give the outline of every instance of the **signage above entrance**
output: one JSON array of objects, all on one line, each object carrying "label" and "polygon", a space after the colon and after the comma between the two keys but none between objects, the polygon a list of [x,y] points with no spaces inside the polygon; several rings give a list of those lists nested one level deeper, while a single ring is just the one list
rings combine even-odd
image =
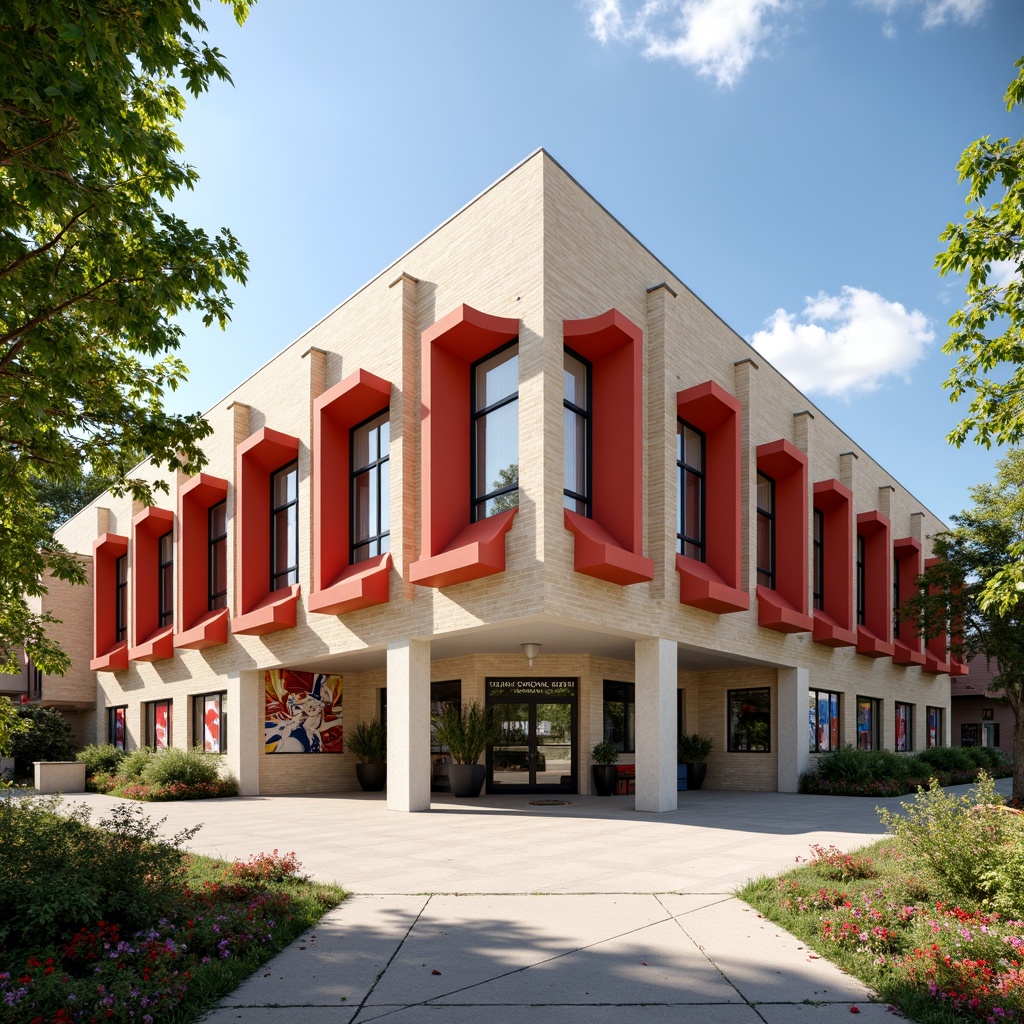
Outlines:
[{"label": "signage above entrance", "polygon": [[511,700],[526,697],[555,698],[575,698],[577,680],[573,678],[487,678],[487,695],[489,699]]}]

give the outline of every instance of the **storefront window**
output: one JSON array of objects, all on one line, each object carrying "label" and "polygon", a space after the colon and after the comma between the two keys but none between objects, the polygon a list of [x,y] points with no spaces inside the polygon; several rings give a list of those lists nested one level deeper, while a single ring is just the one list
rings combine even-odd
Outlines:
[{"label": "storefront window", "polygon": [[825,752],[838,749],[840,744],[840,697],[838,693],[819,690],[809,690],[809,748],[811,752]]},{"label": "storefront window", "polygon": [[902,752],[912,751],[913,747],[912,729],[913,721],[913,708],[910,704],[895,702],[895,750]]},{"label": "storefront window", "polygon": [[216,753],[225,753],[227,749],[226,708],[227,696],[224,692],[199,695],[193,698],[192,733],[192,747],[201,747],[205,752]]},{"label": "storefront window", "polygon": [[603,686],[603,740],[613,743],[620,752],[635,752],[635,684],[605,680]]},{"label": "storefront window", "polygon": [[927,732],[926,745],[929,749],[941,745],[943,736],[942,713],[943,713],[941,708],[929,706],[926,710],[927,722]]},{"label": "storefront window", "polygon": [[108,708],[108,742],[119,750],[126,750],[126,706]]},{"label": "storefront window", "polygon": [[873,698],[857,697],[857,745],[860,750],[873,750],[880,749],[880,700]]},{"label": "storefront window", "polygon": [[766,688],[735,690],[728,691],[728,751],[733,752],[770,752],[770,722],[771,718],[770,697],[770,689]]},{"label": "storefront window", "polygon": [[145,703],[145,745],[157,749],[161,749],[171,746],[172,701],[167,700]]}]

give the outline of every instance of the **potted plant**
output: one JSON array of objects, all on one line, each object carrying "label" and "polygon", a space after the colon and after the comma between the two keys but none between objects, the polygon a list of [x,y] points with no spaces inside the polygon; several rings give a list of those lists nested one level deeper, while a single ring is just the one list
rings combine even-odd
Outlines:
[{"label": "potted plant", "polygon": [[707,768],[706,760],[712,750],[713,742],[711,737],[696,733],[681,736],[678,742],[677,759],[679,763],[687,765],[687,789],[701,789],[706,776]]},{"label": "potted plant", "polygon": [[608,741],[601,741],[594,746],[591,753],[592,763],[591,771],[595,791],[598,796],[609,796],[614,793],[618,776],[617,763],[619,756],[619,752],[615,745]]},{"label": "potted plant", "polygon": [[378,792],[385,788],[387,771],[386,762],[387,749],[386,724],[377,717],[370,720],[358,723],[345,738],[347,749],[357,757],[356,772],[357,778],[363,791]]},{"label": "potted plant", "polygon": [[432,717],[436,743],[447,747],[453,763],[448,766],[449,780],[453,795],[476,797],[481,792],[486,774],[486,766],[478,763],[486,748],[501,738],[501,725],[493,710],[474,702],[462,707],[453,701],[443,704],[440,712]]}]

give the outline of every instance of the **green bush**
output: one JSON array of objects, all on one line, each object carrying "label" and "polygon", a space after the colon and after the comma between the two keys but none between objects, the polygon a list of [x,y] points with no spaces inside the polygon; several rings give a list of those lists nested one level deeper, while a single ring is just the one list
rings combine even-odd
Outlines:
[{"label": "green bush", "polygon": [[219,756],[206,753],[199,747],[189,750],[170,747],[158,752],[150,758],[141,773],[141,781],[147,785],[162,787],[178,783],[190,786],[205,783],[215,783],[219,777]]},{"label": "green bush", "polygon": [[76,746],[71,728],[58,710],[33,705],[24,705],[17,708],[21,719],[32,722],[32,727],[27,731],[13,737],[11,743],[12,755],[15,759],[15,770],[18,775],[32,775],[34,761],[73,761]]},{"label": "green bush", "polygon": [[934,769],[942,772],[969,771],[978,765],[966,751],[970,748],[950,747],[939,746],[922,751],[916,756]]},{"label": "green bush", "polygon": [[76,760],[85,763],[87,778],[92,777],[99,773],[112,775],[117,773],[120,763],[125,756],[124,751],[115,748],[112,744],[94,745],[90,744],[76,754]]},{"label": "green bush", "polygon": [[119,765],[118,774],[129,781],[141,781],[145,771],[156,752],[150,748],[145,747],[126,753]]}]

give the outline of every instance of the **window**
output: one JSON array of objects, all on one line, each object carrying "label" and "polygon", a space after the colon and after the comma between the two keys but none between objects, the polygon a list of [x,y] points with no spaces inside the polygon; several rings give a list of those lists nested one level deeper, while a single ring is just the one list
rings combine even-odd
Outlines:
[{"label": "window", "polygon": [[273,473],[271,479],[271,573],[270,588],[272,592],[298,583],[298,462],[292,462]]},{"label": "window", "polygon": [[126,750],[126,723],[127,705],[107,708],[107,741],[118,750]]},{"label": "window", "polygon": [[121,555],[116,562],[116,642],[120,642],[127,640],[128,602],[128,560],[127,555]]},{"label": "window", "polygon": [[900,585],[900,562],[899,558],[894,558],[893,563],[893,576],[892,587],[893,591],[892,600],[893,622],[893,636],[899,638],[900,636],[900,616],[901,608]]},{"label": "window", "polygon": [[518,506],[518,342],[514,342],[471,366],[472,402],[472,452],[471,456],[472,518],[474,522]]},{"label": "window", "polygon": [[26,666],[27,683],[26,690],[29,700],[40,700],[42,696],[42,691],[43,675],[42,670],[38,667],[30,660],[28,660]]},{"label": "window", "polygon": [[390,527],[390,481],[389,470],[390,434],[389,413],[385,412],[351,430],[352,502],[352,515],[351,562],[357,563],[389,551]]},{"label": "window", "polygon": [[591,364],[567,348],[564,353],[564,397],[563,401],[564,445],[563,503],[566,508],[590,519],[591,513],[591,410],[592,406],[591,385]]},{"label": "window", "polygon": [[880,749],[880,731],[881,703],[879,699],[862,697],[858,696],[856,725],[857,735],[857,747],[862,750],[875,750]]},{"label": "window", "polygon": [[706,439],[704,433],[679,418],[677,425],[677,554],[705,562],[705,469]]},{"label": "window", "polygon": [[223,753],[227,752],[226,693],[221,692],[198,695],[192,698],[192,747],[201,747],[204,751],[214,753]]},{"label": "window", "polygon": [[857,513],[856,526],[858,541],[858,606],[857,653],[873,658],[894,657],[895,647],[892,638],[892,581],[893,549],[891,541],[891,525],[889,519],[876,511]]},{"label": "window", "polygon": [[222,501],[208,508],[208,545],[209,549],[208,570],[208,610],[227,608],[228,583],[227,578],[227,526],[226,501]]},{"label": "window", "polygon": [[728,709],[728,751],[733,752],[770,752],[771,709],[770,704],[771,693],[769,687],[756,689],[730,690],[727,695]]},{"label": "window", "polygon": [[976,723],[963,723],[961,726],[961,740],[960,745],[963,747],[974,747],[980,745],[980,725]]},{"label": "window", "polygon": [[158,544],[158,588],[159,610],[159,626],[163,627],[172,624],[174,607],[173,600],[173,532],[169,531],[159,537]]},{"label": "window", "polygon": [[809,693],[809,750],[813,753],[838,750],[840,746],[840,693],[811,689]]},{"label": "window", "polygon": [[603,684],[603,739],[614,744],[619,752],[635,752],[635,684],[605,680]]},{"label": "window", "polygon": [[824,513],[818,509],[814,509],[813,518],[813,608],[820,611],[824,611]]},{"label": "window", "polygon": [[144,704],[145,718],[145,745],[157,749],[162,749],[171,746],[172,700],[162,700]]},{"label": "window", "polygon": [[938,707],[926,706],[926,713],[927,732],[926,741],[926,747],[929,749],[940,746],[943,739],[943,709]]},{"label": "window", "polygon": [[913,706],[907,703],[895,702],[895,749],[899,752],[908,752],[913,750]]},{"label": "window", "polygon": [[859,626],[865,624],[865,538],[858,533],[856,544],[856,621]]},{"label": "window", "polygon": [[893,540],[893,606],[893,636],[895,641],[894,662],[901,665],[925,665],[926,659],[920,632],[912,614],[913,599],[918,589],[918,581],[923,568],[921,543],[912,536]]},{"label": "window", "polygon": [[757,582],[771,589],[775,588],[775,481],[759,471],[757,475],[756,502],[757,507]]}]

